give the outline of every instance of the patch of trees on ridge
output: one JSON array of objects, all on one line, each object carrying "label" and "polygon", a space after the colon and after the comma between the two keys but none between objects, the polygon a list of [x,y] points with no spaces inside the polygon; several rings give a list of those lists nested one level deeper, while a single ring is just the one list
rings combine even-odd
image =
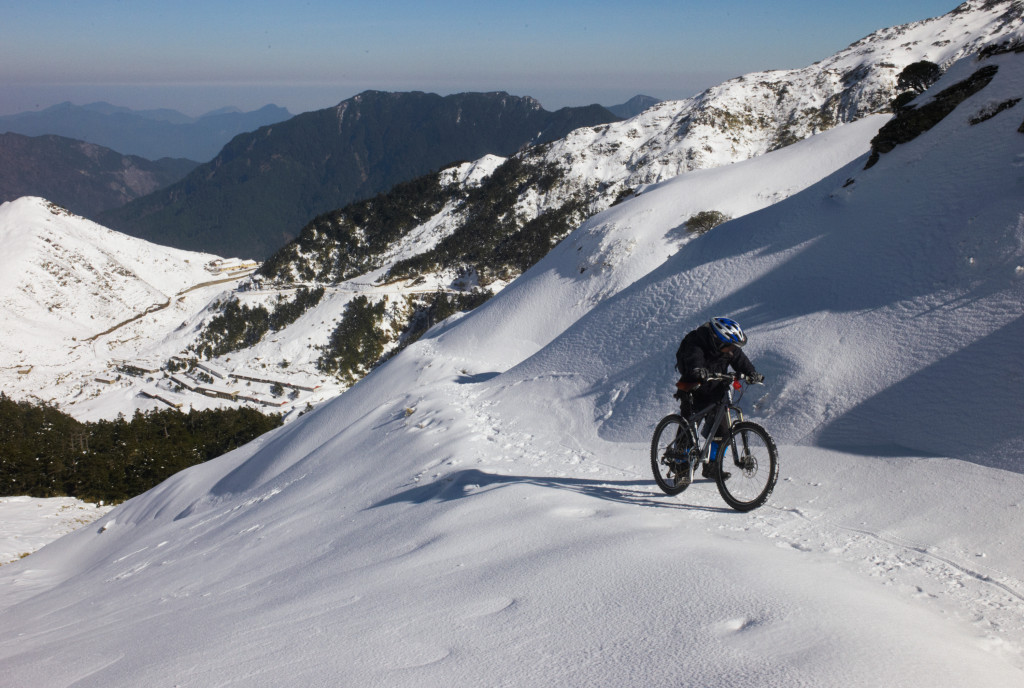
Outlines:
[{"label": "patch of trees on ridge", "polygon": [[388,273],[388,280],[396,280],[445,269],[455,269],[467,266],[475,270],[484,285],[492,279],[509,279],[518,275],[537,262],[586,217],[584,200],[574,196],[560,206],[529,220],[518,217],[515,211],[517,202],[530,189],[543,196],[555,188],[562,176],[556,165],[528,162],[516,156],[505,161],[480,186],[467,190],[460,208],[461,220],[459,227],[431,250],[395,264]]},{"label": "patch of trees on ridge", "polygon": [[281,415],[268,415],[252,409],[223,409],[182,412],[174,410],[137,412],[129,419],[119,415],[117,419],[92,422],[81,422],[51,406],[17,402],[0,393],[0,494],[39,497],[69,496],[88,501],[119,502],[145,492],[179,471],[229,452],[283,423]]},{"label": "patch of trees on ridge", "polygon": [[324,296],[324,287],[310,288],[302,287],[297,290],[294,298],[289,301],[280,297],[272,312],[262,305],[251,307],[240,303],[236,298],[230,298],[223,304],[220,312],[206,325],[190,348],[199,355],[207,359],[256,345],[268,331],[279,331],[296,320],[309,309],[315,307]]},{"label": "patch of trees on ridge", "polygon": [[987,86],[998,71],[998,65],[989,65],[982,67],[965,79],[945,88],[924,104],[916,105],[912,102],[941,76],[941,72],[937,66],[927,60],[908,65],[899,76],[898,87],[908,89],[896,98],[893,104],[895,116],[881,128],[871,142],[871,153],[864,169],[869,169],[879,161],[881,155],[890,152],[897,146],[913,140],[936,125],[956,109],[958,105]]},{"label": "patch of trees on ridge", "polygon": [[[408,298],[409,312],[399,335],[388,335],[383,324],[387,304],[384,300],[373,302],[365,296],[358,296],[348,303],[338,324],[333,331],[317,362],[318,369],[350,385],[354,384],[376,366],[416,341],[434,325],[458,312],[471,310],[484,303],[492,296],[491,292],[477,288],[467,292],[446,292],[441,290],[431,293]],[[398,345],[384,356],[385,349],[394,338],[398,338]]]},{"label": "patch of trees on ridge", "polygon": [[443,269],[474,268],[484,282],[488,276],[515,276],[534,264],[586,217],[583,201],[574,197],[558,208],[530,220],[518,217],[514,206],[529,188],[542,195],[551,191],[562,177],[556,165],[527,161],[517,156],[507,159],[475,189],[441,185],[439,172],[396,186],[389,192],[317,217],[302,230],[299,237],[262,264],[258,275],[283,283],[300,282],[338,283],[381,267],[384,253],[392,244],[451,204],[459,220],[459,227],[433,249],[398,263],[388,272],[388,281],[409,278]]},{"label": "patch of trees on ridge", "polygon": [[257,274],[266,278],[286,283],[303,282],[338,283],[380,267],[381,254],[394,242],[441,211],[452,196],[457,194],[456,189],[442,187],[439,173],[433,173],[395,186],[387,193],[317,216],[302,229],[299,236],[264,262]]}]

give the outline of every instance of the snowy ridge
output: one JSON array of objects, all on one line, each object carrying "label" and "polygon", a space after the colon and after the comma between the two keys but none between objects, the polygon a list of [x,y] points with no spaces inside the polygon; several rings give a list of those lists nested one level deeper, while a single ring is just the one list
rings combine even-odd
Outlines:
[{"label": "snowy ridge", "polygon": [[141,305],[150,305],[166,301],[169,296],[211,276],[202,266],[216,256],[169,249],[132,238],[76,216],[39,198],[27,197],[1,205],[0,240],[5,248],[0,272],[3,276],[0,289],[5,307],[21,317],[44,312],[55,314],[52,319],[84,337],[118,322]]},{"label": "snowy ridge", "polygon": [[[793,195],[679,245],[672,237],[691,187],[745,167],[738,165],[666,181],[588,221],[556,250],[480,309],[442,324],[336,399],[236,451],[178,474],[94,524],[0,570],[0,656],[8,685],[363,685],[934,686],[1020,686],[1024,677],[1024,544],[1019,537],[1024,479],[1020,342],[1024,296],[1024,199],[1019,191],[1024,149],[1019,103],[973,126],[978,114],[1024,94],[1024,52],[959,60],[932,89],[935,93],[987,65],[999,68],[993,80],[931,129],[864,169],[867,152]],[[672,353],[683,332],[719,312],[736,316],[751,335],[750,355],[769,379],[746,395],[745,407],[781,440],[782,479],[768,506],[746,515],[728,511],[711,483],[699,480],[677,499],[657,493],[649,474],[649,435],[656,419],[671,410]],[[824,152],[817,145],[848,145],[874,125],[859,121],[816,139],[762,158],[781,178]]]},{"label": "snowy ridge", "polygon": [[988,44],[1021,36],[1024,5],[1020,0],[969,0],[944,16],[877,31],[827,59],[801,69],[751,73],[713,87],[691,99],[663,102],[627,121],[578,130],[543,152],[545,159],[557,162],[582,183],[619,183],[628,189],[664,180],[695,169],[714,167],[754,157],[840,124],[887,110],[896,93],[897,76],[907,65],[926,59],[943,68]]}]

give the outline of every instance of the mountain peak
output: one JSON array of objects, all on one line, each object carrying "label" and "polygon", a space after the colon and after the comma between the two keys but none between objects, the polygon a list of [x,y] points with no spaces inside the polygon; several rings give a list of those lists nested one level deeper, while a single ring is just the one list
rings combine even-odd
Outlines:
[{"label": "mountain peak", "polygon": [[[297,234],[313,218],[460,160],[475,160],[487,154],[509,156],[529,145],[558,140],[577,128],[615,121],[616,117],[602,108],[572,108],[549,114],[535,99],[500,92],[441,95],[422,92],[391,92],[367,90],[325,110],[304,113],[289,120],[234,139],[210,162],[176,185],[101,216],[105,223],[133,234],[187,248],[265,258]],[[265,188],[276,188],[280,193],[270,204]]]},{"label": "mountain peak", "polygon": [[607,109],[617,116],[626,119],[633,117],[663,101],[659,99],[644,95],[636,95],[624,103],[618,105],[610,106]]}]

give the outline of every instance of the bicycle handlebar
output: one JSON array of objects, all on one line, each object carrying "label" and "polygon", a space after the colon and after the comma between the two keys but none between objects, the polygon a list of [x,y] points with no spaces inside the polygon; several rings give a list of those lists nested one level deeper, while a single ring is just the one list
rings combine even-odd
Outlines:
[{"label": "bicycle handlebar", "polygon": [[753,382],[744,374],[736,372],[729,372],[725,373],[712,373],[708,375],[707,381],[710,382],[714,381],[733,382],[741,380],[749,384],[763,384],[763,381]]}]

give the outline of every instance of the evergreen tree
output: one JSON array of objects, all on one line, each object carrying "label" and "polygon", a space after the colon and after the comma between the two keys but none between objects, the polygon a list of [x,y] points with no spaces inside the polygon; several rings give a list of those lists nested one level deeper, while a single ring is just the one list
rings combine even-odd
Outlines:
[{"label": "evergreen tree", "polygon": [[340,322],[333,332],[317,364],[321,371],[338,376],[338,378],[351,384],[371,369],[381,357],[386,342],[384,331],[379,327],[387,304],[383,301],[372,304],[366,296],[357,296],[347,305]]}]

